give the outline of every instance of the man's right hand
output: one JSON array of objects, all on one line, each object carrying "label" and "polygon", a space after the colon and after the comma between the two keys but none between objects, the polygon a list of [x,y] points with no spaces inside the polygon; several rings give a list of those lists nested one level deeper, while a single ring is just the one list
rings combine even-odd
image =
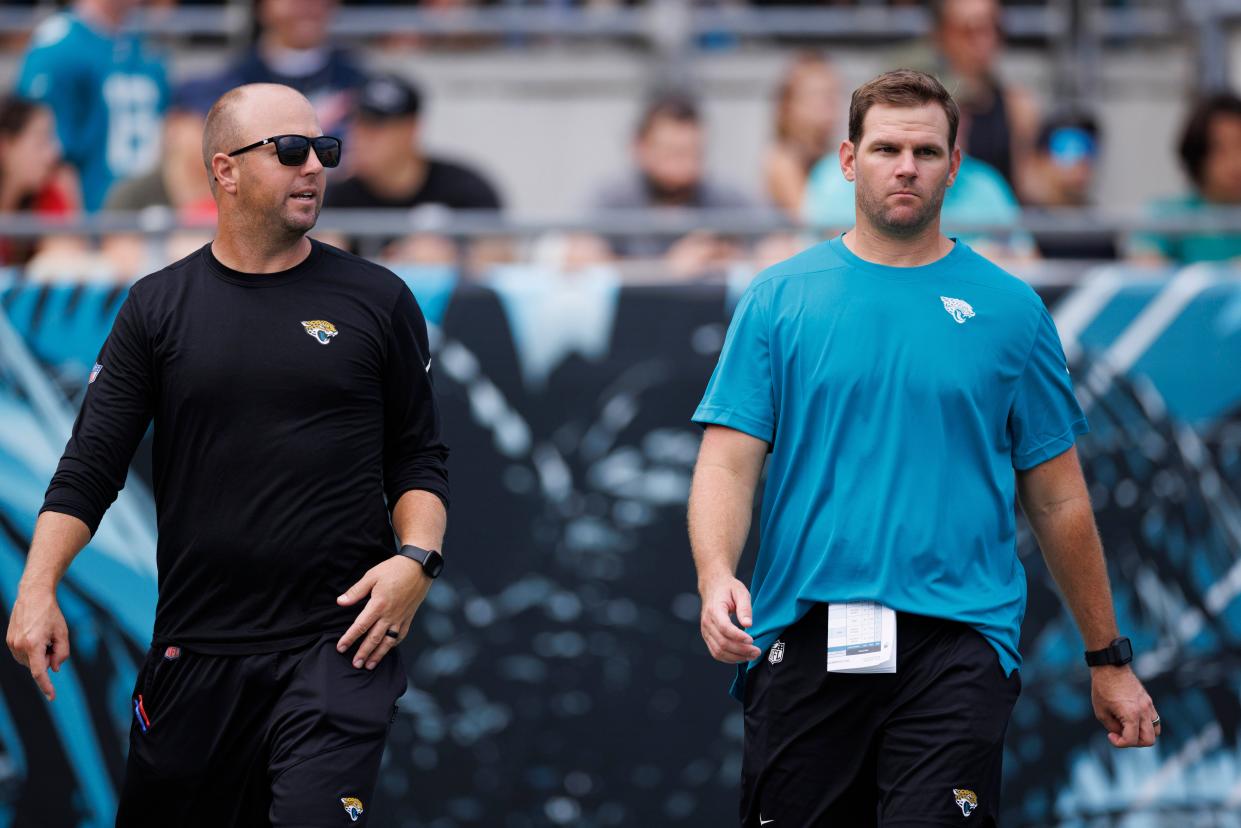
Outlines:
[{"label": "man's right hand", "polygon": [[24,587],[19,587],[18,596],[11,611],[7,639],[8,648],[17,661],[28,668],[34,680],[49,702],[55,699],[55,690],[48,674],[49,668],[56,673],[69,657],[70,651],[67,624],[56,601],[54,587]]},{"label": "man's right hand", "polygon": [[[717,578],[700,589],[702,604],[700,619],[701,634],[712,656],[719,661],[732,664],[750,661],[761,656],[761,651],[753,644],[753,638],[743,630],[753,624],[750,593],[742,582],[730,575]],[[738,627],[730,618],[734,613],[742,628]]]}]

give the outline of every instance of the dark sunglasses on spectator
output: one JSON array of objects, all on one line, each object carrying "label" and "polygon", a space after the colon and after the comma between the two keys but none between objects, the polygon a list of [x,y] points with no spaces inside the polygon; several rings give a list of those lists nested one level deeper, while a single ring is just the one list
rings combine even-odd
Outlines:
[{"label": "dark sunglasses on spectator", "polygon": [[281,164],[292,166],[300,166],[305,162],[312,146],[322,166],[329,168],[338,166],[341,155],[341,140],[335,137],[323,136],[311,138],[300,135],[288,134],[273,136],[228,153],[232,157],[269,144],[274,144],[277,156]]}]

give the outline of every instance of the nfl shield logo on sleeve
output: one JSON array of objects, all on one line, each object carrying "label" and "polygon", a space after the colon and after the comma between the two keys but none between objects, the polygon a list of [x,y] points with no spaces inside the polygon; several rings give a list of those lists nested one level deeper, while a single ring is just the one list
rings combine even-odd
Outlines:
[{"label": "nfl shield logo on sleeve", "polygon": [[784,641],[777,640],[772,646],[769,652],[768,658],[769,662],[773,665],[780,663],[783,658],[785,647]]},{"label": "nfl shield logo on sleeve", "polygon": [[103,366],[97,362],[93,367],[89,375],[88,384],[92,384],[96,380],[99,375],[101,371]]}]

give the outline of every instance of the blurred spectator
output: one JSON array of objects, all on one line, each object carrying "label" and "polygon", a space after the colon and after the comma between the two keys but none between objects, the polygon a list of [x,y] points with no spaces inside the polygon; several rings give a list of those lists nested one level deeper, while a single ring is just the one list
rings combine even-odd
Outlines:
[{"label": "blurred spectator", "polygon": [[347,52],[330,46],[328,29],[337,7],[335,0],[257,0],[255,14],[258,33],[255,45],[233,66],[199,87],[200,100],[192,101],[193,107],[205,113],[220,95],[237,86],[252,83],[275,83],[289,86],[303,93],[314,106],[324,134],[342,136],[346,131],[356,91],[365,83],[366,76]]},{"label": "blurred spectator", "polygon": [[160,165],[145,175],[119,183],[113,189],[105,203],[107,210],[138,211],[154,207],[168,208],[177,212],[179,218],[193,220],[211,219],[215,214],[215,204],[203,166],[201,144],[205,118],[196,110],[173,109],[167,113],[163,131],[164,148]]},{"label": "blurred spectator", "polygon": [[[414,85],[394,74],[372,78],[361,90],[350,143],[345,146],[353,174],[344,180],[330,182],[324,197],[324,208],[411,208],[426,205],[437,205],[451,209],[500,210],[503,204],[494,186],[478,172],[464,165],[427,155],[422,148],[421,94]],[[388,254],[411,260],[423,260],[431,248],[425,238],[415,238],[390,248]],[[382,244],[390,245],[395,239],[385,239]],[[437,242],[434,249],[443,249]]]},{"label": "blurred spectator", "polygon": [[[1151,206],[1154,218],[1187,220],[1214,208],[1241,208],[1241,98],[1232,93],[1220,93],[1199,102],[1190,113],[1182,132],[1178,152],[1184,169],[1193,186],[1193,192],[1182,197],[1158,201]],[[1131,241],[1131,252],[1136,258],[1151,261],[1170,261],[1182,264],[1198,262],[1231,260],[1241,257],[1241,232],[1207,231],[1184,235],[1139,234]]]},{"label": "blurred spectator", "polygon": [[[985,256],[1022,259],[1034,256],[1036,252],[1032,237],[1018,228],[1021,212],[1015,195],[1001,174],[987,163],[964,153],[956,179],[946,192],[941,213],[944,232],[965,242]],[[844,178],[839,156],[826,156],[815,168],[808,184],[803,218],[808,223],[837,233],[853,228],[855,221],[854,183]],[[962,113],[957,135],[957,147],[963,147],[968,139],[970,120]],[[996,227],[995,231],[960,233],[957,228],[979,226]]]},{"label": "blurred spectator", "polygon": [[169,95],[164,65],[136,33],[121,31],[124,20],[140,0],[78,0],[71,10],[48,18],[36,28],[20,71],[18,91],[24,97],[46,103],[54,113],[64,157],[78,172],[84,208],[89,211],[100,209],[113,182],[150,171],[159,157],[160,123]]},{"label": "blurred spectator", "polygon": [[997,0],[933,0],[930,5],[933,18],[933,44],[938,51],[936,73],[952,93],[961,110],[972,122],[969,144],[963,145],[969,155],[999,171],[1011,188],[1024,197],[1039,116],[1033,97],[1021,87],[1001,82],[998,75],[998,59],[1002,48],[1001,9]]},{"label": "blurred spectator", "polygon": [[[755,207],[753,202],[737,191],[707,179],[704,174],[704,132],[696,105],[684,96],[659,97],[648,105],[641,118],[633,141],[634,170],[600,189],[592,202],[597,211],[632,211],[675,208],[704,209],[742,209]],[[628,257],[666,257],[674,275],[687,277],[723,267],[737,255],[737,244],[712,233],[698,231],[676,241],[660,236],[629,236],[619,238],[613,246],[617,254]]]},{"label": "blurred spectator", "polygon": [[[57,175],[61,159],[53,115],[47,107],[21,98],[9,97],[0,100],[0,216],[17,213],[27,213],[46,218],[66,216],[75,211],[74,199]],[[0,265],[22,265],[29,261],[39,246],[37,241],[0,236]]]},{"label": "blurred spectator", "polygon": [[[1098,125],[1091,116],[1074,113],[1064,113],[1048,118],[1040,128],[1032,164],[1033,175],[1030,181],[1029,204],[1048,209],[1062,208],[1086,208],[1092,205],[1092,193],[1099,156],[1100,140]],[[1085,235],[1037,234],[1035,238],[1040,254],[1046,258],[1069,259],[1114,259],[1118,255],[1114,233],[1102,231]]]},{"label": "blurred spectator", "polygon": [[394,74],[373,78],[361,90],[349,153],[353,176],[330,186],[325,195],[325,207],[375,208],[406,207],[435,204],[454,209],[502,209],[501,200],[494,186],[478,172],[466,166],[426,155],[422,149],[421,94],[415,86]]},{"label": "blurred spectator", "polygon": [[839,83],[835,72],[824,57],[810,52],[796,58],[786,72],[778,87],[775,118],[775,140],[766,155],[764,170],[767,193],[774,204],[795,218],[800,215],[808,174],[831,148],[839,100]]},{"label": "blurred spectator", "polygon": [[[106,209],[120,211],[165,210],[178,222],[213,225],[216,215],[216,205],[202,161],[202,138],[205,119],[202,113],[174,102],[165,119],[163,134],[163,152],[159,165],[148,174],[119,183],[114,187],[105,203]],[[161,245],[148,245],[139,234],[114,234],[104,240],[103,251],[123,278],[135,276],[181,258],[210,240],[210,231],[176,231]]]}]

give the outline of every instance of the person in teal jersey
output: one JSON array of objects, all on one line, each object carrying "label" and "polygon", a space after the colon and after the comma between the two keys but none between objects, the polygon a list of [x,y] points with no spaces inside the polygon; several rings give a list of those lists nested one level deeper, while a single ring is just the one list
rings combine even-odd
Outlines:
[{"label": "person in teal jersey", "polygon": [[[1184,171],[1193,186],[1193,191],[1183,196],[1156,201],[1148,208],[1151,218],[1190,221],[1214,210],[1241,208],[1241,98],[1230,92],[1222,92],[1202,100],[1191,111],[1183,128],[1178,150]],[[1187,234],[1144,233],[1135,235],[1130,242],[1130,254],[1138,260],[1175,263],[1185,265],[1201,262],[1225,262],[1241,258],[1241,233],[1222,230],[1204,230]]]},{"label": "person in teal jersey", "polygon": [[[1162,729],[1152,701],[1129,667],[1133,648],[1118,634],[1104,561],[1074,443],[1088,427],[1073,392],[1054,322],[1035,291],[940,230],[941,207],[962,162],[955,141],[957,106],[940,83],[924,73],[898,69],[855,90],[839,164],[856,187],[853,229],[760,273],[738,304],[716,368],[693,419],[706,428],[689,501],[690,535],[702,599],[701,632],[713,658],[739,666],[732,692],[745,705],[741,816],[743,826],[909,826],[997,824],[1004,734],[1020,688],[1018,641],[1026,597],[1025,573],[1016,553],[1014,500],[1018,497],[1087,646],[1095,712],[1116,747],[1151,746]],[[831,605],[851,611],[895,611],[895,672],[853,674],[827,671]],[[735,577],[760,473],[769,452],[758,556],[750,589]]]},{"label": "person in teal jersey", "polygon": [[21,96],[44,103],[53,110],[66,161],[78,171],[84,209],[91,212],[100,209],[113,182],[145,173],[156,165],[160,151],[161,120],[170,94],[164,65],[136,33],[122,31],[123,22],[137,2],[130,0],[79,0],[70,11],[52,16],[36,27],[21,67],[17,88]]}]

